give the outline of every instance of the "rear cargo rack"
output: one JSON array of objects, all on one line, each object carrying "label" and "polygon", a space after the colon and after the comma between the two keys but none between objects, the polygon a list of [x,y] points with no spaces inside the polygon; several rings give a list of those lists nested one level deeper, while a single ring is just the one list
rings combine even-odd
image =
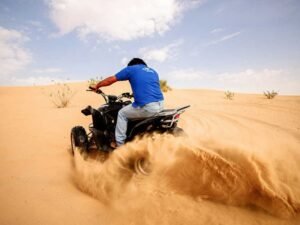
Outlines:
[{"label": "rear cargo rack", "polygon": [[182,114],[185,110],[185,109],[190,107],[190,105],[187,105],[182,107],[174,109],[170,109],[164,110],[157,115],[161,116],[165,116],[167,118],[162,118],[161,123],[163,128],[171,128],[174,124],[178,122],[180,114]]}]

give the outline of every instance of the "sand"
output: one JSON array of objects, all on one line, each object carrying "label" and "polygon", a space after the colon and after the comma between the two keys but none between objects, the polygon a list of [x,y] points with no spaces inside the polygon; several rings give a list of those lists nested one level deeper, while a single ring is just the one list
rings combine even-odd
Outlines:
[{"label": "sand", "polygon": [[[74,157],[70,156],[70,129],[77,124],[87,128],[91,118],[81,115],[80,110],[88,105],[97,106],[103,103],[102,98],[85,90],[87,83],[74,83],[69,86],[76,92],[67,108],[54,108],[48,94],[54,90],[54,86],[34,87],[0,87],[0,112],[0,224],[6,225],[17,224],[144,224],[300,224],[300,96],[278,96],[270,101],[262,95],[246,94],[236,94],[233,100],[225,100],[223,92],[207,90],[174,90],[165,94],[166,107],[170,108],[188,104],[192,106],[182,115],[179,125],[187,132],[187,137],[175,138],[167,135],[150,137],[135,141],[113,152],[105,162],[101,163],[99,159],[86,158],[77,151]],[[132,160],[146,156],[151,170],[148,176],[132,171]],[[108,93],[116,94],[130,89],[127,83],[119,83],[103,89]]]}]

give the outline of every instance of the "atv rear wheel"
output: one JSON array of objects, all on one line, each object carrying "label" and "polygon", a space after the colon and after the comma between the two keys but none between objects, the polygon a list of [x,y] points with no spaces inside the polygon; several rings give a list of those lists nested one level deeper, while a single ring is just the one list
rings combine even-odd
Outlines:
[{"label": "atv rear wheel", "polygon": [[70,137],[71,139],[71,154],[74,155],[74,152],[76,148],[78,148],[82,151],[87,151],[88,147],[88,137],[85,130],[82,126],[77,126],[72,128]]}]

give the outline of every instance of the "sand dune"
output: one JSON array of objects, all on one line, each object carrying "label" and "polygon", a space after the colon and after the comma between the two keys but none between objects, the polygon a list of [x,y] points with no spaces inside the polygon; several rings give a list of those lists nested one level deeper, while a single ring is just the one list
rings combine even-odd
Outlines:
[{"label": "sand dune", "polygon": [[[96,158],[85,157],[78,152],[72,158],[68,151],[70,146],[69,133],[72,127],[79,124],[87,127],[91,119],[80,114],[80,110],[87,105],[100,105],[103,101],[93,93],[84,92],[86,84],[71,84],[71,88],[77,91],[68,108],[58,109],[53,106],[47,95],[54,87],[0,87],[1,108],[0,133],[0,195],[1,203],[0,224],[235,224],[300,224],[300,96],[278,96],[272,100],[268,100],[259,95],[237,94],[233,101],[224,99],[222,92],[205,90],[174,90],[165,94],[167,108],[189,104],[193,106],[182,115],[180,126],[186,130],[187,137],[177,138],[167,135],[144,138],[128,144],[109,155],[104,162],[101,155]],[[146,158],[149,163],[149,175],[134,173],[133,162],[139,158]],[[125,82],[103,89],[110,94],[130,90]]]}]

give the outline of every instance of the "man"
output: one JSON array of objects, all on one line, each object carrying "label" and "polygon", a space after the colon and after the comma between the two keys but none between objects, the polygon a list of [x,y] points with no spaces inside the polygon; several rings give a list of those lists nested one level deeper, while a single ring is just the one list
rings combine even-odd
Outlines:
[{"label": "man", "polygon": [[141,118],[150,117],[163,110],[163,95],[160,89],[159,77],[156,71],[148,67],[146,63],[141,59],[137,58],[133,58],[128,64],[129,65],[115,75],[107,78],[101,81],[96,85],[89,87],[92,89],[96,90],[102,87],[111,85],[117,81],[121,81],[128,80],[130,83],[133,92],[134,98],[133,104],[128,105],[122,108],[118,113],[117,126],[116,124],[115,137],[117,146],[124,144],[126,138],[127,124],[129,118]]}]

